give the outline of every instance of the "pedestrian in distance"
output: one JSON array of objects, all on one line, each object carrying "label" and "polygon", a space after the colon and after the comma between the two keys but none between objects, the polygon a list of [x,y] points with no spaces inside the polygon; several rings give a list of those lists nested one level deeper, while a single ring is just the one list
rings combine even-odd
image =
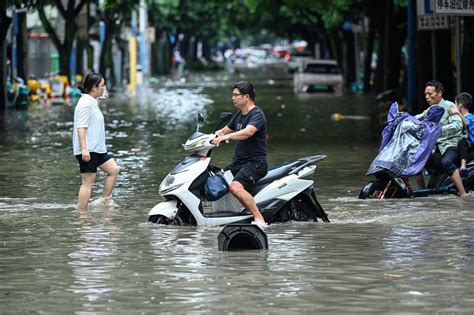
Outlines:
[{"label": "pedestrian in distance", "polygon": [[214,144],[218,145],[222,142],[229,141],[235,141],[237,142],[232,163],[225,168],[225,170],[230,170],[234,176],[234,178],[229,187],[230,191],[240,202],[245,207],[251,211],[254,220],[252,223],[265,228],[267,225],[262,215],[258,209],[255,201],[250,192],[255,185],[257,181],[265,176],[268,168],[267,159],[267,129],[266,118],[262,109],[255,105],[255,90],[251,82],[245,81],[241,81],[234,85],[232,93],[232,100],[234,105],[239,110],[225,127],[215,132],[217,137],[213,140]]},{"label": "pedestrian in distance", "polygon": [[[433,174],[439,174],[442,172],[448,174],[453,182],[461,198],[465,198],[469,196],[466,192],[464,187],[458,170],[456,164],[458,160],[458,144],[462,137],[463,125],[461,119],[458,115],[449,115],[449,109],[454,108],[455,104],[447,100],[443,99],[444,87],[439,81],[431,80],[426,83],[424,93],[425,99],[429,106],[440,106],[444,109],[444,113],[439,122],[442,130],[435,147],[435,151],[431,155],[425,167]],[[416,176],[416,184],[417,188],[424,188],[425,185],[422,173]],[[424,119],[428,111],[426,110],[415,117],[420,120]]]},{"label": "pedestrian in distance", "polygon": [[467,176],[468,171],[466,168],[466,164],[474,158],[474,114],[472,113],[473,107],[471,94],[464,92],[457,95],[455,99],[456,107],[450,109],[449,112],[450,115],[458,115],[461,119],[463,123],[464,127],[466,131],[466,136],[461,139],[458,145],[458,151],[461,162],[460,171],[461,178]]},{"label": "pedestrian in distance", "polygon": [[79,163],[80,172],[82,183],[78,195],[78,201],[77,205],[78,209],[86,209],[92,192],[92,188],[95,181],[98,168],[106,173],[101,202],[106,206],[112,206],[114,204],[111,198],[113,189],[119,172],[119,167],[106,149],[104,116],[99,107],[99,99],[106,91],[105,81],[102,75],[97,73],[88,73],[83,82],[77,86],[82,94],[76,106],[74,114],[73,139],[72,138],[74,155]]}]

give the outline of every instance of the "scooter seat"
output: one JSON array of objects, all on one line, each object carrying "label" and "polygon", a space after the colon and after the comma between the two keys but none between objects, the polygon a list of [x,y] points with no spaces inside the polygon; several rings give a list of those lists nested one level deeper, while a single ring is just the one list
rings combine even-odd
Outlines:
[{"label": "scooter seat", "polygon": [[270,168],[265,176],[258,181],[257,180],[256,186],[258,186],[266,184],[271,182],[277,179],[281,178],[285,176],[294,169],[303,163],[305,162],[300,160],[299,160],[296,160],[292,161],[288,161]]}]

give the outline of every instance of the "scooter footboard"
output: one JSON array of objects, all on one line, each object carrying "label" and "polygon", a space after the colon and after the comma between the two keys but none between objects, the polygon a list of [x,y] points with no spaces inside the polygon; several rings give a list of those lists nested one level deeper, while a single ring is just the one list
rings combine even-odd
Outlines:
[{"label": "scooter footboard", "polygon": [[161,215],[166,217],[171,220],[175,217],[178,211],[177,204],[177,200],[169,200],[160,203],[156,205],[150,210],[148,214],[149,216],[156,215]]}]

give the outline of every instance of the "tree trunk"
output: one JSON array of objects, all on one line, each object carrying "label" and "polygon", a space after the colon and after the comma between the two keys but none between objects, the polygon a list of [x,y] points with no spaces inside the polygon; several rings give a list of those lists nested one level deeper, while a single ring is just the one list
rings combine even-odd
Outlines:
[{"label": "tree trunk", "polygon": [[454,67],[451,61],[453,60],[451,52],[451,46],[446,43],[451,43],[451,32],[448,30],[435,31],[436,39],[437,65],[438,79],[444,86],[443,98],[449,100],[453,100],[456,94],[456,79],[453,74],[454,72]]},{"label": "tree trunk", "polygon": [[383,91],[383,79],[384,55],[385,37],[384,33],[385,27],[385,6],[386,2],[378,0],[372,0],[366,4],[367,11],[371,21],[373,22],[373,25],[375,36],[374,38],[378,43],[376,50],[377,54],[377,62],[376,67],[373,78],[372,89],[375,94],[377,94]]},{"label": "tree trunk", "polygon": [[179,49],[181,57],[185,59],[186,60],[188,56],[190,40],[190,38],[189,34],[184,34],[184,37],[179,42]]},{"label": "tree trunk", "polygon": [[[102,21],[104,21],[106,30],[104,39],[103,46],[100,53],[99,72],[106,77],[107,84],[111,87],[115,85],[113,74],[114,73],[113,69],[112,52],[112,40],[115,35],[116,30],[114,26],[115,22],[112,17],[107,17]],[[110,76],[106,75],[110,72]]]},{"label": "tree trunk", "polygon": [[392,61],[391,54],[392,56],[391,44],[391,40],[393,37],[394,22],[393,15],[394,11],[393,0],[385,0],[385,11],[384,15],[385,19],[384,28],[383,52],[382,56],[384,61],[383,64],[383,85],[382,83],[383,90],[387,90],[390,88],[389,83],[389,78],[393,75],[391,72],[390,62]]},{"label": "tree trunk", "polygon": [[26,19],[26,12],[18,12],[17,16],[19,28],[16,38],[17,68],[17,76],[25,80],[25,83],[28,78],[28,49]]},{"label": "tree trunk", "polygon": [[462,58],[462,91],[469,91],[470,93],[474,93],[474,56],[474,16],[464,16],[464,40]]},{"label": "tree trunk", "polygon": [[344,65],[344,73],[345,83],[346,87],[350,88],[352,82],[356,81],[355,66],[355,46],[354,35],[352,31],[342,31],[343,45],[343,53],[342,57]]},{"label": "tree trunk", "polygon": [[416,68],[416,103],[413,107],[412,112],[416,114],[427,108],[427,104],[424,95],[424,88],[426,82],[432,79],[431,57],[431,53],[430,34],[428,31],[419,31],[416,35],[416,45],[415,49],[416,53],[415,60],[417,61],[415,66]]},{"label": "tree trunk", "polygon": [[59,12],[65,21],[65,34],[64,41],[61,42],[56,32],[47,18],[44,11],[44,7],[38,7],[38,13],[41,21],[45,29],[57,50],[59,54],[59,60],[60,74],[65,75],[69,78],[70,76],[70,58],[76,33],[78,28],[75,21],[83,6],[86,4],[87,0],[80,0],[79,4],[75,7],[76,0],[67,0],[66,7],[65,9],[61,0],[55,0],[56,6]]},{"label": "tree trunk", "polygon": [[5,64],[6,56],[6,49],[4,41],[2,41],[0,45],[0,62],[1,60],[0,69],[0,113],[1,113],[6,109],[7,97],[6,82],[7,84],[6,69],[6,62]]},{"label": "tree trunk", "polygon": [[6,85],[7,79],[6,74],[6,60],[7,58],[5,41],[8,29],[11,23],[11,19],[6,14],[6,4],[3,0],[0,3],[0,113],[4,111],[6,107],[7,98],[6,95]]},{"label": "tree trunk", "polygon": [[202,41],[202,56],[207,60],[211,60],[211,48],[209,40],[209,36],[206,36]]},{"label": "tree trunk", "polygon": [[407,37],[407,30],[405,22],[407,18],[406,14],[403,14],[404,10],[401,12],[397,12],[392,20],[393,24],[390,31],[390,44],[388,47],[389,51],[388,60],[388,64],[385,64],[385,66],[388,70],[388,74],[386,80],[387,89],[398,89],[398,94],[397,101],[401,101],[404,96],[406,88],[400,84],[402,80],[401,75],[401,55],[402,47]]},{"label": "tree trunk", "polygon": [[364,64],[364,76],[363,80],[364,86],[364,92],[366,93],[370,91],[371,89],[371,79],[372,71],[371,64],[375,38],[375,29],[373,19],[372,17],[369,17],[368,34],[367,41],[367,45],[365,53]]}]

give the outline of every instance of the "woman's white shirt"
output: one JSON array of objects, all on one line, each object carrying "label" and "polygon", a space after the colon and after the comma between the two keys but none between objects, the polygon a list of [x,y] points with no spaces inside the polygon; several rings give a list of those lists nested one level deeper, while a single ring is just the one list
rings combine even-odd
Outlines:
[{"label": "woman's white shirt", "polygon": [[82,94],[76,106],[74,114],[73,141],[73,145],[74,155],[81,154],[81,148],[78,135],[78,128],[86,128],[86,134],[87,148],[89,152],[106,153],[105,134],[104,116],[99,108],[97,100],[88,94]]}]

